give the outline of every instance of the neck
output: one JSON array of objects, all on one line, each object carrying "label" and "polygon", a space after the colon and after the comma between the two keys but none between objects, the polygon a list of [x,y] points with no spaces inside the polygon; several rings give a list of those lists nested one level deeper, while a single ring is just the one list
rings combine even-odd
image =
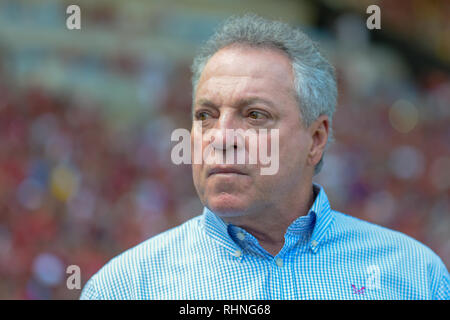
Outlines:
[{"label": "neck", "polygon": [[226,221],[244,229],[255,237],[263,248],[269,253],[274,256],[282,249],[285,240],[284,236],[288,227],[298,218],[307,214],[314,201],[314,197],[312,185],[310,185],[300,192],[292,196],[291,199],[286,199],[273,206],[257,212],[235,217],[227,217]]}]

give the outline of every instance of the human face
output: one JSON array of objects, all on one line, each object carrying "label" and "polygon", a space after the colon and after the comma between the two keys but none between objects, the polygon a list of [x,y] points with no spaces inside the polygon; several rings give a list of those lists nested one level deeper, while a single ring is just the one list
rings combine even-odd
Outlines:
[{"label": "human face", "polygon": [[[267,49],[238,46],[231,46],[219,50],[207,63],[198,82],[194,105],[194,120],[201,121],[203,131],[210,129],[217,129],[223,131],[227,129],[255,129],[258,133],[258,129],[278,129],[279,139],[279,169],[275,175],[261,175],[261,164],[223,165],[201,163],[192,165],[194,185],[203,204],[216,213],[223,216],[236,216],[256,213],[262,210],[270,210],[291,199],[296,197],[307,180],[308,173],[312,178],[312,166],[308,164],[308,156],[312,142],[311,134],[302,124],[300,111],[293,86],[294,78],[290,59],[282,52],[276,49]],[[191,144],[200,143],[204,149],[210,142],[204,141],[193,126],[191,133]],[[225,167],[231,171],[238,171],[231,173],[210,174]],[[223,152],[236,152],[236,148],[224,148]],[[272,136],[268,134],[268,146],[270,146]],[[245,147],[247,154],[249,146],[246,142]]]}]

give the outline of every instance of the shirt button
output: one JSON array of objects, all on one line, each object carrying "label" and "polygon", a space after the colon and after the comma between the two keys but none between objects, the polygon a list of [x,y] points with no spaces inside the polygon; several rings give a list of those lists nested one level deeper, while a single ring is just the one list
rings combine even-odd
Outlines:
[{"label": "shirt button", "polygon": [[311,244],[312,248],[315,248],[318,244],[319,243],[315,240],[312,240]]},{"label": "shirt button", "polygon": [[277,258],[275,261],[277,265],[277,266],[282,267],[283,265],[283,260],[281,258]]},{"label": "shirt button", "polygon": [[238,249],[238,250],[235,251],[234,254],[235,257],[240,257],[242,255],[242,251]]},{"label": "shirt button", "polygon": [[239,240],[244,240],[245,238],[245,237],[244,233],[240,232],[239,233],[238,231],[237,236]]}]

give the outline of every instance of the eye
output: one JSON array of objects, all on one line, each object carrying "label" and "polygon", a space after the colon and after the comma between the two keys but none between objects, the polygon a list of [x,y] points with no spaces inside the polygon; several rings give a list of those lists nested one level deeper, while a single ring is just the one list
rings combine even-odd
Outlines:
[{"label": "eye", "polygon": [[197,120],[201,120],[202,121],[207,120],[210,116],[207,112],[203,111],[199,111],[201,112],[197,112],[195,116]]},{"label": "eye", "polygon": [[260,120],[265,118],[267,116],[261,112],[257,111],[253,111],[255,110],[248,112],[248,117],[254,120]]}]

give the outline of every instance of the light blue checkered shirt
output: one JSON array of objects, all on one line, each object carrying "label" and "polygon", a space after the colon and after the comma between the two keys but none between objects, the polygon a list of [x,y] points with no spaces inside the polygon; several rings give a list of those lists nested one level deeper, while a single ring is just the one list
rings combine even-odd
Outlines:
[{"label": "light blue checkered shirt", "polygon": [[114,258],[88,281],[81,295],[81,299],[446,299],[450,298],[450,279],[448,271],[439,257],[427,247],[406,235],[358,219],[330,209],[329,201],[322,187],[314,183],[315,201],[308,214],[297,219],[286,230],[284,248],[274,257],[260,246],[256,238],[243,229],[225,222],[205,207],[203,214],[192,219],[179,226],[151,238]]}]

